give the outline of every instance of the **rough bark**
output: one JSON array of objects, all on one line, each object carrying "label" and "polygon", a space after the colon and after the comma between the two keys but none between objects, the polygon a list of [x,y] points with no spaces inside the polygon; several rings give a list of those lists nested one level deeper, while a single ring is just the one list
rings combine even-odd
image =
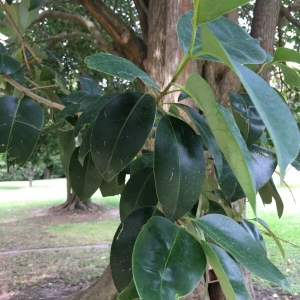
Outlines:
[{"label": "rough bark", "polygon": [[137,36],[132,29],[128,26],[119,18],[117,14],[112,11],[104,2],[95,0],[78,0],[78,2],[86,8],[95,18],[100,25],[104,28],[114,41],[119,48],[125,55],[128,59],[135,63],[137,66],[142,67],[143,61],[146,57],[146,51],[147,51],[145,43]]},{"label": "rough bark", "polygon": [[[261,46],[265,49],[265,51],[271,55],[273,55],[274,49],[276,28],[278,23],[278,19],[280,11],[281,5],[281,1],[279,0],[268,1],[262,0],[257,0],[254,8],[252,25],[251,30],[251,35],[255,38],[259,38],[261,42]],[[270,81],[270,72],[268,71],[261,75],[266,81]]]},{"label": "rough bark", "polygon": [[43,175],[43,179],[51,179],[51,172],[50,168],[46,167],[44,169]]}]

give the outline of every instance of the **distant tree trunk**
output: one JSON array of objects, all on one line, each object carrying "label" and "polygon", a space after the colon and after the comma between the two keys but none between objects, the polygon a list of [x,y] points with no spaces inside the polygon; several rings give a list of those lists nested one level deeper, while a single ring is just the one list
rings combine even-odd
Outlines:
[{"label": "distant tree trunk", "polygon": [[51,179],[51,172],[50,168],[46,167],[45,166],[43,174],[43,178],[44,180]]}]

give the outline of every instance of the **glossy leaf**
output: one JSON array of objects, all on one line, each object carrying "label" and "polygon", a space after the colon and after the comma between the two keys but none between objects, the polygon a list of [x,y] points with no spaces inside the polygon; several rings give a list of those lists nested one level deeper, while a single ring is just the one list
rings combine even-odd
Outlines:
[{"label": "glossy leaf", "polygon": [[[91,136],[93,128],[94,123],[93,123],[81,134],[82,140],[78,157],[79,162],[83,165],[86,155],[90,152],[91,146]],[[77,120],[75,128],[78,122]]]},{"label": "glossy leaf", "polygon": [[272,62],[271,62],[272,64],[278,62],[290,62],[299,63],[300,65],[300,53],[292,49],[285,48],[281,47],[280,47],[278,48],[277,48],[274,54],[274,57]]},{"label": "glossy leaf", "polygon": [[102,96],[89,95],[85,93],[85,101],[88,101],[84,104],[84,108],[82,113],[75,126],[74,130],[74,134],[76,137],[79,133],[79,132],[83,133],[84,132],[91,126],[93,126],[94,121],[95,121],[103,107],[118,96],[118,95],[114,94]]},{"label": "glossy leaf", "polygon": [[48,66],[44,65],[46,66],[43,66],[41,70],[40,77],[39,79],[42,81],[46,81],[50,80],[55,79],[55,75],[52,70],[52,68],[51,70]]},{"label": "glossy leaf", "polygon": [[6,0],[6,2],[9,6],[10,5],[12,4],[12,0]]},{"label": "glossy leaf", "polygon": [[75,148],[75,140],[73,134],[73,129],[69,129],[71,130],[58,130],[59,146],[60,156],[62,164],[66,177],[67,178],[69,178],[69,166],[71,157],[73,152]]},{"label": "glossy leaf", "polygon": [[[260,64],[266,60],[266,53],[260,46],[259,40],[251,37],[241,26],[225,17],[221,17],[206,24],[208,27],[215,35],[226,51],[231,58],[243,64]],[[179,41],[185,55],[189,50],[192,37],[192,20],[194,12],[190,11],[181,16],[177,24],[177,29]],[[203,42],[201,36],[201,27],[198,27],[192,54],[198,54],[197,58],[214,61],[220,61],[219,59],[213,56],[205,54],[200,54],[203,49]]]},{"label": "glossy leaf", "polygon": [[296,170],[300,171],[300,152],[299,152],[297,157],[296,158],[291,164]]},{"label": "glossy leaf", "polygon": [[204,51],[218,58],[226,64],[237,74],[268,130],[274,143],[278,159],[278,163],[280,168],[282,178],[287,167],[295,158],[299,151],[299,145],[300,137],[298,128],[294,118],[291,113],[288,107],[274,89],[258,75],[246,67],[231,59],[216,37],[206,25],[202,25],[202,36],[204,48]]},{"label": "glossy leaf", "polygon": [[117,175],[109,182],[102,180],[102,182],[100,186],[100,190],[103,197],[112,196],[118,195],[121,194],[124,188],[125,184],[123,183],[120,184],[119,181],[118,175]]},{"label": "glossy leaf", "polygon": [[256,190],[258,190],[270,180],[275,171],[277,165],[277,161],[275,153],[266,148],[256,145],[252,145],[249,149],[253,167],[254,173],[255,174]]},{"label": "glossy leaf", "polygon": [[17,163],[20,164],[24,164],[29,158],[35,147],[44,123],[44,114],[38,103],[29,98],[19,99],[13,96],[4,96],[0,98],[0,153],[7,152],[8,160],[9,165]]},{"label": "glossy leaf", "polygon": [[110,181],[125,167],[132,161],[145,142],[152,128],[154,122],[156,110],[156,105],[155,101],[150,95],[137,92],[128,92],[117,96],[107,104],[104,107],[99,114],[93,127],[91,141],[91,151],[93,159],[97,168],[106,181]]},{"label": "glossy leaf", "polygon": [[138,171],[144,168],[153,168],[153,152],[149,152],[151,153],[145,153],[134,160],[131,167],[130,172],[130,174],[131,176]]},{"label": "glossy leaf", "polygon": [[121,196],[120,203],[120,213],[121,221],[128,215],[135,210],[141,207],[150,206],[157,206],[158,200],[156,193],[155,183],[154,179],[153,168],[145,168],[138,171],[131,176],[124,189]]},{"label": "glossy leaf", "polygon": [[9,75],[15,73],[20,67],[20,63],[16,60],[10,56],[4,54],[0,54],[0,75]]},{"label": "glossy leaf", "polygon": [[3,44],[3,43],[0,42],[0,54],[3,54],[7,52],[7,50]]},{"label": "glossy leaf", "polygon": [[276,66],[280,68],[283,74],[285,83],[291,86],[298,87],[300,87],[300,77],[298,73],[292,68],[291,68],[288,66],[280,63],[276,63]]},{"label": "glossy leaf", "polygon": [[222,215],[217,215],[211,214],[203,217],[197,221],[198,226],[202,229],[204,233],[217,243],[250,271],[262,278],[280,285],[285,288],[289,288],[289,284],[283,274],[269,261],[264,252],[260,247],[238,223],[230,218]]},{"label": "glossy leaf", "polygon": [[237,124],[242,133],[247,145],[250,146],[260,138],[265,129],[265,126],[250,98],[247,94],[240,94],[240,95],[235,92],[232,92],[229,94],[230,98],[230,102],[234,117]]},{"label": "glossy leaf", "polygon": [[276,188],[274,184],[272,179],[270,179],[270,181],[266,183],[263,187],[260,188],[259,193],[264,204],[270,204],[272,203],[272,199],[273,197],[276,203],[278,217],[281,218],[281,217],[283,213],[284,206],[283,201]]},{"label": "glossy leaf", "polygon": [[195,110],[188,106],[182,105],[178,106],[183,109],[187,114],[198,130],[203,140],[203,141],[211,154],[214,158],[214,163],[217,170],[218,177],[221,174],[223,165],[222,156],[222,155],[218,146],[216,140],[209,127],[206,120],[197,112]]},{"label": "glossy leaf", "polygon": [[80,82],[81,86],[84,91],[93,94],[98,95],[100,94],[100,90],[99,85],[96,81],[90,78],[82,76],[78,74],[77,75],[77,76]]},{"label": "glossy leaf", "polygon": [[241,223],[241,225],[246,231],[257,243],[265,253],[266,256],[267,254],[267,250],[264,239],[263,238],[258,228],[252,223],[244,219],[243,219]]},{"label": "glossy leaf", "polygon": [[285,259],[285,252],[282,246],[280,241],[276,235],[273,232],[270,228],[268,224],[263,220],[259,218],[255,218],[254,220],[264,227],[267,231],[269,236],[273,238],[279,249],[282,255],[283,259]]},{"label": "glossy leaf", "polygon": [[130,284],[119,294],[117,300],[132,300],[139,299],[139,295],[138,295],[133,279]]},{"label": "glossy leaf", "polygon": [[33,10],[37,8],[42,5],[42,2],[43,4],[44,0],[30,0],[30,6],[28,10],[29,11]]},{"label": "glossy leaf", "polygon": [[113,280],[116,287],[119,292],[123,291],[131,282],[133,278],[132,271],[132,255],[135,242],[139,234],[143,227],[148,221],[148,220],[154,216],[164,216],[156,207],[143,207],[136,210],[126,217],[120,225],[117,230],[114,237],[111,248],[111,252],[110,261],[111,271]]},{"label": "glossy leaf", "polygon": [[141,299],[154,300],[177,299],[190,293],[198,284],[205,271],[206,265],[206,257],[199,242],[181,227],[176,226],[170,221],[161,217],[152,217],[142,229],[135,243],[133,254],[133,261],[132,266],[134,279],[138,293]]},{"label": "glossy leaf", "polygon": [[251,158],[246,145],[235,122],[231,113],[219,104],[215,99],[213,92],[207,82],[198,74],[192,74],[188,79],[185,89],[192,97],[198,106],[204,112],[208,124],[211,130],[214,135],[220,149],[223,153],[235,176],[238,180],[250,203],[255,212],[255,205],[256,201],[255,196],[255,180],[251,162]]},{"label": "glossy leaf", "polygon": [[192,209],[199,197],[203,186],[205,174],[205,160],[204,153],[199,136],[195,133],[191,127],[181,120],[171,116],[165,115],[161,119],[158,125],[156,133],[154,157],[154,172],[156,188],[159,201],[167,218],[171,220],[177,220]]},{"label": "glossy leaf", "polygon": [[158,90],[161,88],[143,71],[130,61],[126,59],[119,57],[113,55],[108,53],[98,53],[91,56],[85,57],[85,62],[89,68],[114,76],[130,81],[134,81],[137,77],[141,79],[145,85],[153,87]]},{"label": "glossy leaf", "polygon": [[10,77],[16,81],[21,84],[24,82],[24,70],[21,68],[19,68],[16,72],[9,75]]},{"label": "glossy leaf", "polygon": [[80,200],[84,201],[88,199],[96,192],[100,185],[103,179],[101,175],[96,168],[92,159],[91,155],[89,153],[85,158],[83,166],[80,163],[78,159],[79,147],[74,150],[70,160],[69,170],[69,174],[72,188]]},{"label": "glossy leaf", "polygon": [[210,244],[206,243],[205,241],[201,241],[201,244],[207,256],[209,262],[213,268],[214,272],[218,279],[225,297],[229,299],[235,300],[233,299],[241,300],[252,299],[247,289],[242,271],[239,266],[234,259],[227,254],[224,250],[217,246]]},{"label": "glossy leaf", "polygon": [[232,10],[249,2],[249,0],[241,0],[223,1],[221,2],[217,0],[194,0],[195,14],[195,20],[193,20],[193,22],[196,26],[213,20],[223,15]]}]

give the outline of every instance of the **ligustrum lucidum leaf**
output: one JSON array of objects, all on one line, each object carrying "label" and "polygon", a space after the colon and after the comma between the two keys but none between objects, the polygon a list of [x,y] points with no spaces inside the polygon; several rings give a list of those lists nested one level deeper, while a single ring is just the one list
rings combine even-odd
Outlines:
[{"label": "ligustrum lucidum leaf", "polygon": [[258,75],[246,67],[237,62],[232,60],[211,30],[206,25],[202,25],[202,37],[205,53],[215,56],[230,67],[239,77],[265,125],[269,132],[275,147],[282,178],[287,167],[295,158],[299,151],[300,137],[298,128],[295,120],[286,104],[272,87]]},{"label": "ligustrum lucidum leaf", "polygon": [[20,63],[16,60],[13,58],[9,56],[4,54],[0,54],[0,75],[9,75],[16,72],[20,67]]},{"label": "ligustrum lucidum leaf", "polygon": [[292,62],[300,64],[300,53],[292,49],[285,48],[281,47],[280,47],[275,50],[273,61],[271,62],[272,64],[278,62]]},{"label": "ligustrum lucidum leaf", "polygon": [[244,276],[239,266],[235,260],[227,254],[224,250],[217,246],[209,244],[202,240],[201,244],[209,262],[213,268],[214,272],[218,279],[226,299],[235,300],[243,300],[252,299],[248,291],[245,283]]},{"label": "ligustrum lucidum leaf", "polygon": [[130,174],[131,176],[136,172],[144,168],[153,168],[153,152],[147,152],[149,153],[145,153],[135,159],[132,163],[130,170]]},{"label": "ligustrum lucidum leaf", "polygon": [[92,159],[91,155],[89,153],[85,158],[83,166],[80,163],[78,159],[79,147],[74,150],[70,160],[69,170],[69,174],[72,188],[80,200],[84,201],[88,199],[96,192],[100,185],[103,179],[101,175],[96,168]]},{"label": "ligustrum lucidum leaf", "polygon": [[97,168],[106,181],[110,181],[124,168],[131,162],[143,145],[148,137],[155,119],[156,109],[156,104],[154,99],[148,94],[143,94],[139,92],[127,92],[117,96],[107,104],[106,104],[97,117],[93,127],[91,139],[91,151],[93,159]]},{"label": "ligustrum lucidum leaf", "polygon": [[248,0],[233,0],[229,1],[209,0],[194,0],[195,16],[193,22],[194,25],[197,26],[203,23],[205,23],[213,20],[238,7],[250,1]]},{"label": "ligustrum lucidum leaf", "polygon": [[[218,39],[231,58],[243,64],[260,64],[266,60],[266,53],[260,46],[259,40],[251,37],[241,26],[225,17],[223,16],[206,24]],[[177,24],[177,29],[179,41],[185,55],[189,49],[192,37],[192,20],[194,12],[190,11],[181,16]],[[192,53],[194,55],[198,54],[197,58],[214,61],[221,61],[217,58],[210,55],[201,55],[201,51],[203,51],[203,42],[201,36],[201,27],[197,27],[197,33]]]},{"label": "ligustrum lucidum leaf", "polygon": [[251,160],[250,154],[231,113],[217,102],[211,89],[207,82],[198,74],[191,74],[187,81],[185,89],[191,96],[198,106],[204,113],[208,124],[211,130],[214,135],[219,147],[244,191],[254,211],[256,202],[255,193],[255,180]]},{"label": "ligustrum lucidum leaf", "polygon": [[259,115],[250,98],[247,94],[238,94],[234,91],[229,94],[230,98],[230,102],[233,115],[238,126],[241,131],[244,138],[248,147],[250,146],[260,138],[265,129],[265,126]]},{"label": "ligustrum lucidum leaf", "polygon": [[136,289],[135,284],[133,279],[130,284],[118,295],[118,299],[116,300],[130,300],[139,299],[139,296]]},{"label": "ligustrum lucidum leaf", "polygon": [[100,190],[103,197],[105,197],[119,195],[121,194],[123,190],[125,185],[122,181],[122,183],[119,182],[119,174],[116,176],[109,182],[102,180],[100,187]]},{"label": "ligustrum lucidum leaf", "polygon": [[19,99],[13,96],[4,96],[0,98],[0,153],[7,152],[8,156],[8,164],[15,164],[13,163],[23,164],[28,160],[36,145],[39,135],[44,123],[44,114],[39,104],[30,98],[25,98]]},{"label": "ligustrum lucidum leaf", "polygon": [[262,249],[237,222],[226,216],[213,214],[209,214],[196,221],[198,226],[201,228],[204,233],[217,243],[250,271],[261,278],[280,285],[285,288],[289,289],[289,285],[283,274],[270,262]]},{"label": "ligustrum lucidum leaf", "polygon": [[171,116],[165,115],[161,119],[158,125],[156,133],[154,157],[154,172],[157,195],[160,203],[167,218],[171,220],[177,220],[192,209],[199,197],[203,186],[205,174],[205,161],[204,152],[199,137],[190,126],[183,121],[177,118]]},{"label": "ligustrum lucidum leaf", "polygon": [[89,68],[114,76],[130,81],[134,81],[136,78],[140,78],[144,83],[145,85],[153,87],[158,90],[161,88],[143,71],[130,61],[126,59],[119,57],[113,55],[108,53],[98,53],[91,56],[85,57],[85,62]]},{"label": "ligustrum lucidum leaf", "polygon": [[133,260],[132,265],[135,284],[141,300],[156,300],[177,299],[190,293],[198,284],[205,271],[206,265],[206,257],[200,243],[183,228],[175,225],[170,221],[165,218],[159,217],[152,217],[142,229],[135,243],[133,254]]},{"label": "ligustrum lucidum leaf", "polygon": [[300,87],[300,77],[298,73],[292,68],[284,64],[278,63],[276,63],[276,66],[280,68],[283,74],[285,83],[291,86],[298,87]]},{"label": "ligustrum lucidum leaf", "polygon": [[69,178],[69,166],[71,157],[73,152],[75,148],[75,140],[73,134],[74,129],[69,129],[71,130],[58,130],[59,146],[60,156],[62,164],[66,177],[67,178]]},{"label": "ligustrum lucidum leaf", "polygon": [[153,171],[153,168],[145,168],[138,171],[131,176],[124,189],[121,196],[120,201],[120,213],[121,221],[128,215],[133,211],[140,207],[151,206],[156,206],[158,202],[158,199],[156,194],[156,190]]},{"label": "ligustrum lucidum leaf", "polygon": [[118,228],[116,232],[112,243],[110,261],[111,271],[113,280],[116,287],[119,292],[123,291],[131,282],[133,278],[132,271],[132,255],[135,242],[139,234],[143,227],[148,221],[148,220],[154,216],[164,216],[156,207],[144,207],[136,210],[126,217],[122,222]]},{"label": "ligustrum lucidum leaf", "polygon": [[222,156],[222,155],[216,141],[214,136],[211,131],[208,125],[206,120],[196,111],[190,107],[185,105],[180,104],[176,104],[176,106],[180,107],[183,111],[187,113],[187,114],[198,130],[201,136],[203,141],[211,154],[214,158],[214,163],[217,170],[218,177],[221,174],[223,165]]},{"label": "ligustrum lucidum leaf", "polygon": [[98,83],[94,80],[90,78],[82,76],[78,74],[77,75],[77,76],[80,82],[82,88],[85,92],[97,95],[101,94],[100,93],[100,89]]}]

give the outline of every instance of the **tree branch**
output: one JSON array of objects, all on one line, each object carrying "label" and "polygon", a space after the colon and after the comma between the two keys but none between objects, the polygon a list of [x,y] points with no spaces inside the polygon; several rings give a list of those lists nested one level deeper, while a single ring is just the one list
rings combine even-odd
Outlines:
[{"label": "tree branch", "polygon": [[39,102],[48,106],[49,107],[56,108],[60,110],[62,110],[66,107],[65,106],[49,100],[38,95],[32,92],[27,88],[21,85],[9,76],[3,75],[2,77],[5,81],[9,83],[20,91],[27,96]]},{"label": "tree branch", "polygon": [[282,5],[281,4],[280,12],[288,21],[299,29],[300,29],[300,23],[297,19],[293,17],[289,9]]},{"label": "tree branch", "polygon": [[[43,12],[37,17],[33,23],[34,24],[41,22],[47,18],[58,18],[67,20],[80,23],[88,29],[92,34],[91,38],[87,38],[87,34],[84,34],[83,38],[86,38],[91,41],[96,48],[102,51],[106,51],[118,56],[125,56],[122,52],[115,48],[113,44],[108,42],[106,38],[103,35],[95,24],[95,23],[90,20],[82,15],[64,12],[53,10],[48,10]],[[50,45],[46,48],[50,50],[49,46],[53,46],[55,45]],[[81,35],[76,37],[82,37]]]},{"label": "tree branch", "polygon": [[97,21],[106,31],[112,38],[115,42],[118,47],[125,53],[126,57],[138,66],[138,67],[143,68],[143,61],[146,57],[147,51],[145,43],[141,39],[135,35],[134,31],[121,20],[116,13],[115,13],[101,1],[89,0],[77,0],[83,6],[94,16]]}]

